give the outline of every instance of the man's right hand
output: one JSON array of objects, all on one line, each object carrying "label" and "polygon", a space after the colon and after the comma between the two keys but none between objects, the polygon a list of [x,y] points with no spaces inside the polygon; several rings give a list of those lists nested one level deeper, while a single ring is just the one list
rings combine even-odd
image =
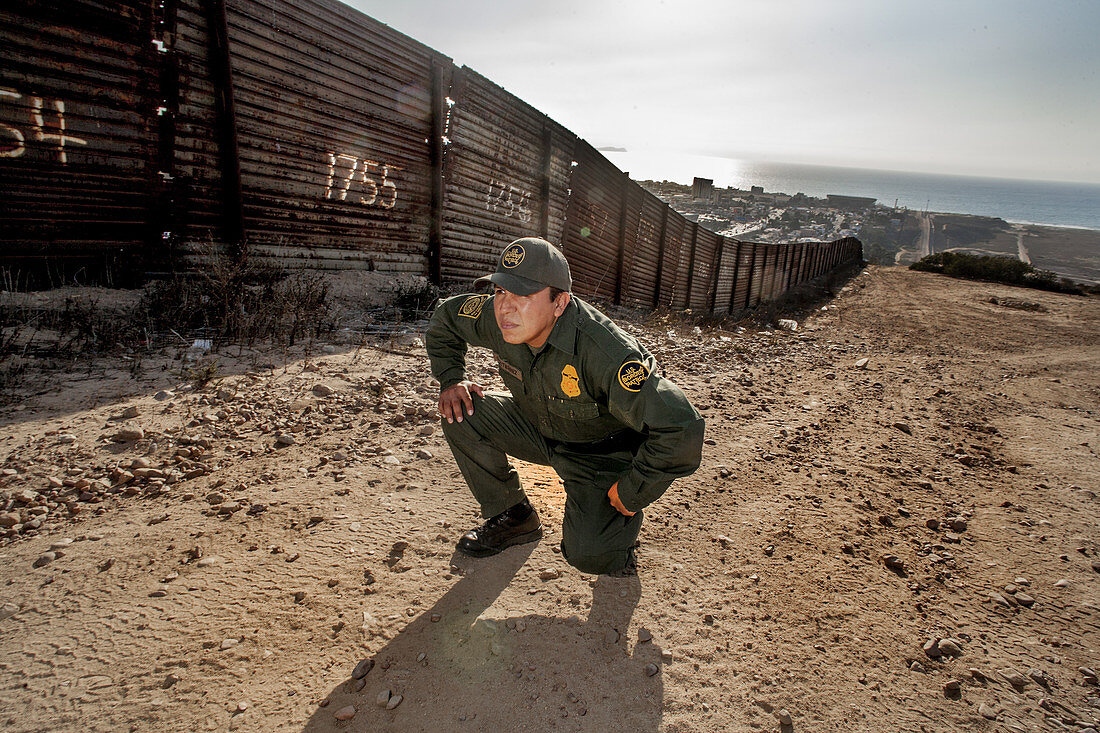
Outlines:
[{"label": "man's right hand", "polygon": [[439,414],[449,423],[462,422],[464,412],[469,415],[473,415],[473,403],[472,394],[476,393],[479,396],[483,396],[484,391],[482,386],[469,380],[464,380],[441,391],[438,404]]}]

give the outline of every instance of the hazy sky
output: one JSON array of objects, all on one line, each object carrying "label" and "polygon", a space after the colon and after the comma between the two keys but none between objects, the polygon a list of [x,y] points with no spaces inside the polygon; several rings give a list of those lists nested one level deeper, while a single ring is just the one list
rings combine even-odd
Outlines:
[{"label": "hazy sky", "polygon": [[594,145],[663,150],[754,159],[945,173],[1100,182],[1100,1],[908,0],[561,0],[536,3],[459,0],[348,0],[350,5],[485,75]]}]

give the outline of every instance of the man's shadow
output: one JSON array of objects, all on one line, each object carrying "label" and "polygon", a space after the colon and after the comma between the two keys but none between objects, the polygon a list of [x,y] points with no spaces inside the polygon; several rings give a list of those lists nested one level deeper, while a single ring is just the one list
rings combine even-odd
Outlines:
[{"label": "man's shadow", "polygon": [[[530,614],[507,617],[487,610],[505,590],[536,545],[530,544],[512,548],[494,557],[475,560],[456,553],[451,562],[466,574],[429,609],[425,610],[373,657],[375,664],[358,692],[349,674],[359,659],[347,659],[348,679],[329,691],[327,706],[319,708],[305,726],[305,731],[387,731],[606,730],[658,731],[664,698],[661,650],[653,641],[640,642],[628,626],[641,594],[640,579],[600,576],[592,588],[592,604],[587,619]],[[388,691],[403,698],[391,711],[377,702]],[[334,714],[350,705],[357,711],[351,720],[337,721]],[[559,592],[555,584],[538,585],[538,591]]]}]

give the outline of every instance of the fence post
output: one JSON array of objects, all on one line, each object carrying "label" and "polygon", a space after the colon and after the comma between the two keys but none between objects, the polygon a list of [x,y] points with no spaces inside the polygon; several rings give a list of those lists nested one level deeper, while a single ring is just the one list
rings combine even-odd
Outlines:
[{"label": "fence post", "polygon": [[553,152],[552,143],[552,130],[544,120],[542,132],[542,152],[540,190],[540,206],[539,235],[547,240],[549,236],[549,212],[550,204],[552,156]]},{"label": "fence post", "polygon": [[750,253],[749,260],[748,278],[746,291],[745,302],[743,308],[747,310],[750,306],[752,291],[752,287],[755,270],[755,258],[757,243],[751,243],[752,248]]},{"label": "fence post", "polygon": [[665,257],[666,245],[667,225],[670,207],[666,204],[663,209],[659,240],[657,263],[653,297],[653,307],[656,308],[659,306],[663,265]]},{"label": "fence post", "polygon": [[743,242],[733,240],[735,246],[734,269],[732,280],[731,290],[728,308],[728,314],[731,315],[734,313],[734,301],[736,294],[736,289],[738,280]]},{"label": "fence post", "polygon": [[244,247],[245,231],[238,137],[234,102],[232,61],[228,35],[227,14],[225,0],[210,0],[208,7],[208,39],[211,57],[218,145],[224,199],[223,223],[230,255],[237,260],[243,259],[246,253]]},{"label": "fence post", "polygon": [[691,302],[696,260],[696,253],[699,225],[693,221],[692,237],[688,268],[684,308],[691,308]]},{"label": "fence post", "polygon": [[725,243],[725,238],[721,237],[716,248],[716,253],[712,264],[711,271],[713,280],[711,289],[709,309],[712,315],[715,311],[720,275],[720,270]]},{"label": "fence post", "polygon": [[617,305],[621,304],[622,298],[626,240],[626,226],[631,182],[628,173],[624,173],[620,197],[621,202],[620,207],[617,264],[617,270],[613,302]]},{"label": "fence post", "polygon": [[429,281],[437,286],[442,284],[442,230],[444,189],[443,168],[443,144],[444,128],[447,111],[443,85],[443,68],[441,63],[433,61],[431,69],[431,110],[429,148],[430,178],[430,217],[427,258]]}]

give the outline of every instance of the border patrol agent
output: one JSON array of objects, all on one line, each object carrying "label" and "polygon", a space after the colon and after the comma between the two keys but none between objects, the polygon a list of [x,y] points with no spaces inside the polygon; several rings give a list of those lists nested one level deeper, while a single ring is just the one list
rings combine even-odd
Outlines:
[{"label": "border patrol agent", "polygon": [[[543,535],[539,518],[523,491],[508,456],[554,468],[563,481],[566,494],[562,547],[564,558],[583,573],[629,575],[635,571],[634,547],[645,507],[658,498],[676,478],[692,474],[700,464],[704,421],[680,389],[656,373],[655,358],[633,337],[621,330],[604,314],[570,293],[572,282],[567,260],[557,248],[541,238],[522,238],[503,249],[496,272],[475,281],[494,285],[493,295],[459,295],[441,302],[432,316],[425,339],[433,373],[441,385],[439,408],[444,433],[461,472],[488,520],[459,539],[457,549],[476,558],[495,554],[510,546],[537,540]],[[493,393],[466,379],[465,360],[468,345],[486,347],[497,356],[500,375],[511,394]]]}]

